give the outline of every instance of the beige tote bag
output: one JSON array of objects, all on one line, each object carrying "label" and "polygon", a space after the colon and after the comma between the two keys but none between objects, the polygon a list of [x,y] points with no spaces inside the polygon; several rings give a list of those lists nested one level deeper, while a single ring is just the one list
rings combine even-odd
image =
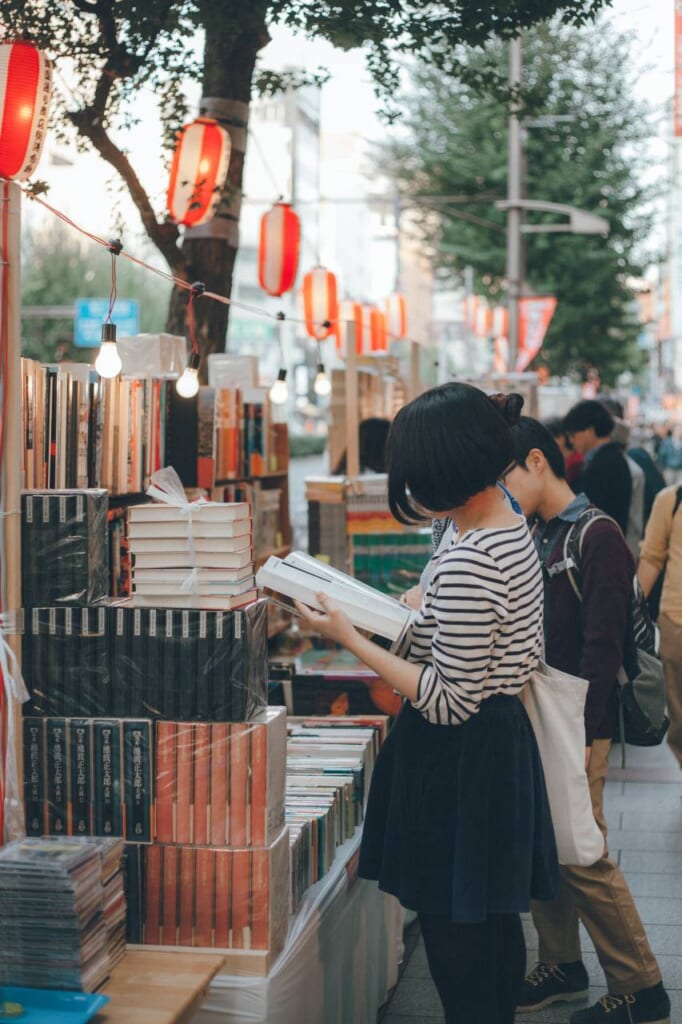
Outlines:
[{"label": "beige tote bag", "polygon": [[588,866],[596,862],[604,852],[605,842],[594,817],[585,766],[585,742],[584,709],[588,686],[587,681],[550,667],[541,661],[520,696],[533,727],[542,762],[560,865]]}]

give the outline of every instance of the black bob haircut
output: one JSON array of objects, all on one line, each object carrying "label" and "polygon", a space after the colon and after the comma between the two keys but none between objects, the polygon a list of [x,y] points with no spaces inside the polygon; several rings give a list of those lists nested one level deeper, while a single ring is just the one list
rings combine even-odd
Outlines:
[{"label": "black bob haircut", "polygon": [[515,449],[515,460],[518,465],[525,469],[528,456],[531,450],[536,449],[542,452],[550,468],[556,477],[560,479],[566,479],[566,471],[564,457],[549,429],[539,421],[531,417],[521,416],[517,426],[512,431]]},{"label": "black bob haircut", "polygon": [[564,419],[564,429],[569,434],[593,427],[595,431],[596,436],[601,438],[609,436],[613,431],[615,424],[613,417],[601,402],[596,400],[583,400],[571,408]]},{"label": "black bob haircut", "polygon": [[464,505],[469,498],[495,483],[515,457],[511,426],[517,423],[524,399],[517,394],[488,396],[479,389],[465,383],[448,383],[429,390],[400,409],[392,423],[386,446],[389,506],[394,517],[400,522],[409,523],[430,518],[431,513],[444,512]]}]

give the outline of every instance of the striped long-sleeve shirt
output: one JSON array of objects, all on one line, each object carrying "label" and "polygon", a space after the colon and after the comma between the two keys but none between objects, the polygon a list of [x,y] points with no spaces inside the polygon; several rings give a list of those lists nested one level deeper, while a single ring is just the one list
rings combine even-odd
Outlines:
[{"label": "striped long-sleeve shirt", "polygon": [[424,663],[414,707],[434,724],[460,724],[478,712],[481,701],[497,693],[512,695],[519,692],[528,680],[542,653],[542,620],[543,586],[540,564],[525,521],[520,520],[518,525],[504,529],[474,529],[457,538],[441,556],[425,595],[422,607],[413,625],[409,661]]}]

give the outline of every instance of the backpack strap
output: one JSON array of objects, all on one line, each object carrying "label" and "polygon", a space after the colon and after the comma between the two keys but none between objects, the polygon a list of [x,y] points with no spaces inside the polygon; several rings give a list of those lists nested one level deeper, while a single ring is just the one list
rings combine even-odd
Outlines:
[{"label": "backpack strap", "polygon": [[682,485],[679,485],[676,491],[675,501],[673,509],[672,518],[674,519],[677,512],[679,508],[682,503]]},{"label": "backpack strap", "polygon": [[592,509],[588,508],[579,516],[566,533],[564,540],[563,555],[563,562],[556,565],[556,572],[566,570],[569,582],[578,600],[582,603],[582,584],[581,565],[582,549],[585,535],[590,526],[598,520],[607,520],[618,526],[614,519],[597,508]]}]

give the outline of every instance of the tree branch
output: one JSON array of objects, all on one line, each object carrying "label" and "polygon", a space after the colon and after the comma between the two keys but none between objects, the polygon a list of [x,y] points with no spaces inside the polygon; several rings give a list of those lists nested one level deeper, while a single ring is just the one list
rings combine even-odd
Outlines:
[{"label": "tree branch", "polygon": [[189,279],[187,262],[178,245],[179,231],[176,225],[170,222],[158,222],[148,196],[134,169],[124,152],[118,148],[107,133],[102,121],[92,106],[84,110],[69,112],[68,116],[81,136],[88,139],[101,156],[117,171],[123,180],[138,211],[148,236],[166,260],[173,274],[185,280]]}]

